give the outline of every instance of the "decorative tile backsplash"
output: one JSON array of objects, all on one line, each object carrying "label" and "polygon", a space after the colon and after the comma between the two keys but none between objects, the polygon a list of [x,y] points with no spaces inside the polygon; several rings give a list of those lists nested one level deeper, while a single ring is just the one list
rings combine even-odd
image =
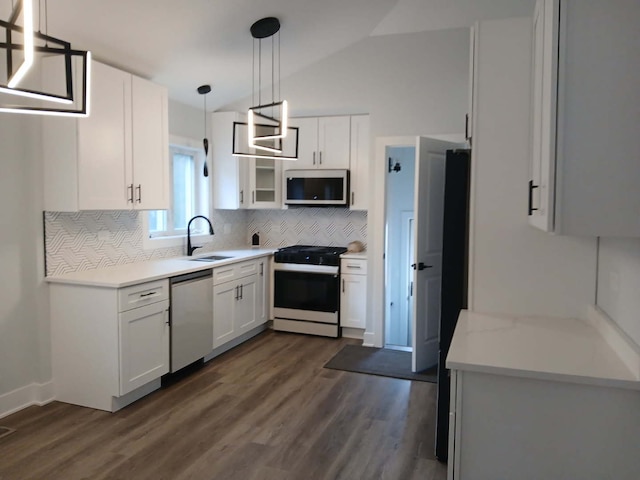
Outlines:
[{"label": "decorative tile backsplash", "polygon": [[[45,212],[45,240],[47,275],[54,275],[103,267],[185,255],[185,248],[181,246],[175,247],[144,250],[143,243],[142,213],[134,211],[97,211],[75,213]],[[246,230],[246,211],[237,211],[215,210],[210,217],[216,233],[212,241],[203,245],[202,251],[234,248],[248,244]]]},{"label": "decorative tile backsplash", "polygon": [[366,244],[367,234],[367,212],[353,211],[343,208],[302,208],[290,208],[286,210],[257,210],[249,211],[248,220],[248,235],[249,239],[255,233],[259,233],[261,246],[268,248],[275,248],[298,244],[336,246],[347,246],[349,242],[359,240]]},{"label": "decorative tile backsplash", "polygon": [[[134,211],[96,211],[76,213],[45,212],[45,239],[47,275],[55,275],[141,261],[186,255],[184,247],[161,248],[145,250],[143,246],[143,228],[142,213]],[[211,242],[205,244],[199,252],[237,248],[250,245],[252,235],[257,232],[260,236],[260,245],[266,248],[274,248],[298,244],[344,246],[357,239],[366,244],[367,214],[363,212],[330,207],[326,208],[293,208],[286,210],[257,210],[251,211],[215,210],[210,218],[216,232]]]}]

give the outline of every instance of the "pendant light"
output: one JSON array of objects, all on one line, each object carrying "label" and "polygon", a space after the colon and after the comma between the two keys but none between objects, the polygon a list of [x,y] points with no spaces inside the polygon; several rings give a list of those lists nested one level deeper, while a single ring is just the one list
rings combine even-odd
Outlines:
[{"label": "pendant light", "polygon": [[209,177],[207,161],[209,146],[209,142],[207,138],[207,118],[206,99],[206,95],[211,92],[211,85],[201,85],[197,90],[199,94],[203,95],[204,101],[204,133],[203,144],[205,155],[204,165],[203,169],[203,173],[204,177]]},{"label": "pendant light", "polygon": [[[70,43],[50,36],[40,30],[35,31],[35,23],[34,0],[17,0],[8,21],[0,20],[0,29],[4,29],[5,42],[0,44],[0,49],[5,50],[6,83],[0,78],[0,94],[9,95],[13,100],[34,99],[47,103],[39,104],[6,104],[3,97],[0,106],[0,112],[30,114],[84,117],[89,116],[90,90],[90,74],[91,52],[72,49]],[[60,73],[64,72],[64,93],[39,90],[23,86],[24,80],[34,64],[42,60],[44,56],[60,58]],[[82,61],[81,71],[76,75],[75,81],[80,84],[80,98],[74,97],[74,67],[73,62],[77,57]],[[67,104],[69,108],[57,108],[53,104]],[[47,23],[47,0],[45,0],[45,26]],[[39,2],[38,15],[43,10]],[[17,24],[22,18],[22,25]]]},{"label": "pendant light", "polygon": [[[298,128],[288,126],[288,102],[280,97],[280,21],[274,17],[266,17],[257,21],[251,26],[250,31],[253,38],[252,89],[252,104],[247,113],[247,122],[234,122],[233,137],[233,155],[243,157],[250,157],[274,159],[297,160],[298,152]],[[271,56],[271,97],[263,102],[262,75],[262,40],[270,38]],[[276,83],[276,68],[279,76]],[[256,87],[256,69],[257,71],[257,91]]]}]

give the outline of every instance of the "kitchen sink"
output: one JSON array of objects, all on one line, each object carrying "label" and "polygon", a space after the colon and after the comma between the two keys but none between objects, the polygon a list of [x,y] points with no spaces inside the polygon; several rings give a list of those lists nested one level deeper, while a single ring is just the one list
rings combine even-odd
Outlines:
[{"label": "kitchen sink", "polygon": [[189,259],[192,261],[215,262],[216,261],[228,259],[233,257],[228,256],[212,255],[210,256],[205,256]]}]

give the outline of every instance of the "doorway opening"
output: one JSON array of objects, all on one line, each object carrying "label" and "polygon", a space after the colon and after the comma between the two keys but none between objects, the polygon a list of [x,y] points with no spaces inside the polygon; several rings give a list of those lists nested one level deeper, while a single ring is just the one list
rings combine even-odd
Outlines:
[{"label": "doorway opening", "polygon": [[414,263],[414,230],[415,160],[416,150],[415,146],[386,146],[386,156],[388,163],[386,197],[385,254],[386,271],[385,310],[385,348],[412,351],[412,330],[411,326],[412,304],[412,271],[409,266]]}]

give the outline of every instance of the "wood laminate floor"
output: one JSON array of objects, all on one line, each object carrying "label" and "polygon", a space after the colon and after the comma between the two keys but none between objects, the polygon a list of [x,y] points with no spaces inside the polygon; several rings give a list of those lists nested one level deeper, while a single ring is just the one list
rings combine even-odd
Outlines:
[{"label": "wood laminate floor", "polygon": [[268,331],[207,363],[204,367],[177,383],[156,392],[114,414],[57,402],[41,407],[30,407],[0,420],[0,424],[17,430],[0,440],[0,480],[47,479],[201,479],[246,480],[269,479],[287,480],[336,479],[446,479],[446,467],[433,458],[434,443],[436,384],[324,369],[323,365],[347,343],[359,343],[348,339],[332,339]]}]

